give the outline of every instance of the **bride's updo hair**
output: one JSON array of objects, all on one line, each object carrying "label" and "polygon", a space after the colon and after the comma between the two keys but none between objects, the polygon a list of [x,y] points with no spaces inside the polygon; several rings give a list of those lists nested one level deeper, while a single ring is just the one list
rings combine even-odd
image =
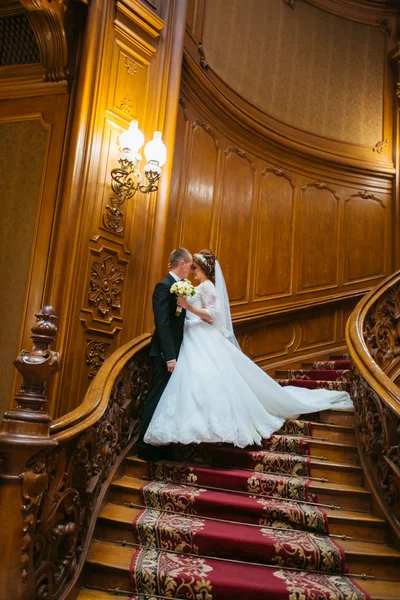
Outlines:
[{"label": "bride's updo hair", "polygon": [[212,282],[215,285],[215,263],[217,259],[215,255],[211,250],[207,249],[202,249],[199,253],[195,253],[193,256],[195,262]]}]

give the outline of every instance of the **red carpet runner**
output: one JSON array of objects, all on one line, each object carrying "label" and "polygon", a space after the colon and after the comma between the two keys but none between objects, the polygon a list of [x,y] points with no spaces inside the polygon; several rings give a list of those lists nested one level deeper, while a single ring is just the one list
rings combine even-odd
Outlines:
[{"label": "red carpet runner", "polygon": [[[131,566],[132,591],[142,599],[160,596],[194,600],[368,600],[369,596],[363,592],[355,581],[346,577],[345,553],[330,535],[327,513],[315,503],[319,500],[309,493],[311,470],[307,439],[312,436],[312,422],[291,420],[286,422],[282,430],[263,442],[262,448],[239,449],[227,445],[171,446],[163,450],[164,458],[151,464],[151,481],[142,486],[143,503],[147,508],[139,513],[132,524],[141,548],[135,552]],[[318,367],[336,374],[342,370],[343,380],[347,375],[348,361],[326,361]]]}]

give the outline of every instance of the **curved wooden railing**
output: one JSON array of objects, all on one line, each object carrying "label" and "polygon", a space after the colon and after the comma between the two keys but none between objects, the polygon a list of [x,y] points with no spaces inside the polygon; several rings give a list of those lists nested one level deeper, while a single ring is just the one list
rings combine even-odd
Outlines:
[{"label": "curved wooden railing", "polygon": [[37,324],[32,329],[34,346],[31,352],[23,351],[14,363],[25,379],[16,397],[17,407],[7,412],[0,427],[0,511],[2,526],[0,573],[0,598],[12,598],[16,600],[55,600],[66,597],[78,578],[86,556],[97,517],[110,482],[117,473],[124,458],[137,440],[139,420],[142,402],[148,391],[149,377],[148,345],[150,340],[150,334],[142,335],[115,351],[102,366],[90,385],[83,402],[78,408],[54,421],[48,416],[44,382],[58,366],[58,354],[48,349],[56,333],[54,309],[45,306],[37,316]]},{"label": "curved wooden railing", "polygon": [[371,488],[395,535],[400,539],[400,389],[397,384],[400,372],[400,272],[397,272],[382,282],[361,300],[350,317],[346,329],[346,340],[353,363],[352,392],[355,405],[357,428],[357,438],[363,469]]}]

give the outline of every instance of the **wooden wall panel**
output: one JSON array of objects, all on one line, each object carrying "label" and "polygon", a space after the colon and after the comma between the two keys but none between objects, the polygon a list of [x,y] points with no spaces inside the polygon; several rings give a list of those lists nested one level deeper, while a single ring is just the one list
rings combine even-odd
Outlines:
[{"label": "wooden wall panel", "polygon": [[108,107],[123,118],[137,119],[142,124],[145,120],[146,116],[147,100],[149,84],[149,58],[142,55],[121,40],[121,39],[115,38],[113,46],[113,52],[112,65],[110,73]]},{"label": "wooden wall panel", "polygon": [[[243,351],[255,361],[265,360],[265,358],[272,359],[278,359],[286,356],[288,348],[293,345],[296,336],[294,324],[278,320],[268,322],[267,328],[265,323],[261,323],[257,322],[249,324],[243,329],[244,333],[241,333],[241,327],[238,331],[238,340]],[[267,344],[266,341],[266,331],[267,333]]]},{"label": "wooden wall panel", "polygon": [[[357,301],[377,280],[391,272],[392,258],[391,222],[393,206],[393,174],[389,164],[386,171],[359,170],[344,157],[341,166],[327,160],[314,161],[312,157],[266,141],[267,133],[259,127],[262,121],[255,109],[251,114],[252,122],[241,112],[242,106],[232,107],[227,87],[219,89],[217,80],[206,66],[195,63],[194,46],[189,44],[184,60],[181,91],[181,123],[177,132],[172,187],[176,192],[170,200],[164,263],[170,250],[183,243],[193,252],[208,246],[216,251],[226,278],[235,329],[244,351],[266,369],[279,364],[297,364],[303,358],[324,357],[336,348],[343,349],[346,320]],[[187,134],[196,130],[198,122],[205,131],[195,137]],[[220,153],[220,161],[216,160],[216,146]],[[207,188],[199,192],[205,180]]]},{"label": "wooden wall panel", "polygon": [[209,130],[199,121],[195,121],[192,126],[189,155],[187,185],[186,190],[182,190],[183,200],[180,224],[181,229],[179,240],[181,246],[199,250],[204,247],[209,247],[211,243],[211,238],[214,208],[215,186],[219,162],[219,154],[218,143]]},{"label": "wooden wall panel", "polygon": [[301,236],[299,242],[301,268],[300,269],[299,292],[337,286],[338,282],[339,220],[339,197],[335,191],[320,184],[311,184],[303,187],[301,197],[300,222]]},{"label": "wooden wall panel", "polygon": [[253,208],[254,170],[249,158],[239,149],[228,148],[225,152],[219,221],[217,250],[221,263],[225,265],[226,276],[229,283],[229,295],[232,303],[242,303],[248,301],[249,267],[251,256],[250,252],[252,231]]},{"label": "wooden wall panel", "polygon": [[386,259],[387,253],[386,249],[387,239],[386,231],[387,209],[385,203],[380,199],[372,194],[364,193],[358,193],[347,198],[345,202],[345,217],[344,221],[345,233],[345,266],[344,279],[346,283],[381,277],[386,271]]},{"label": "wooden wall panel", "polygon": [[65,88],[58,94],[47,94],[42,96],[0,100],[0,120],[1,136],[0,151],[1,177],[0,193],[3,199],[3,213],[0,227],[1,251],[0,267],[4,284],[0,293],[0,303],[3,314],[7,314],[0,336],[0,355],[2,390],[0,396],[0,414],[6,411],[22,380],[13,367],[14,358],[21,348],[31,348],[30,334],[35,314],[43,302],[43,291],[46,279],[54,218],[56,210],[56,193],[60,169],[69,98]]},{"label": "wooden wall panel", "polygon": [[254,300],[270,297],[280,297],[291,294],[292,278],[293,248],[294,202],[295,184],[291,178],[278,169],[270,168],[263,172],[260,185],[259,204],[257,214],[257,228],[254,283],[255,287]]},{"label": "wooden wall panel", "polygon": [[325,345],[333,344],[335,342],[336,326],[336,321],[337,317],[336,310],[332,309],[327,311],[326,309],[319,309],[319,315],[303,317],[299,319],[301,334],[299,342],[296,348],[297,351],[308,350],[317,348],[319,349]]},{"label": "wooden wall panel", "polygon": [[262,367],[272,371],[277,366],[287,364],[296,364],[300,365],[302,360],[308,360],[320,356],[326,357],[337,348],[343,350],[345,346],[344,339],[345,324],[349,315],[354,308],[356,303],[355,298],[345,301],[339,301],[330,307],[320,306],[300,311],[295,310],[276,315],[265,315],[250,322],[236,322],[235,327],[237,337],[243,351]]}]

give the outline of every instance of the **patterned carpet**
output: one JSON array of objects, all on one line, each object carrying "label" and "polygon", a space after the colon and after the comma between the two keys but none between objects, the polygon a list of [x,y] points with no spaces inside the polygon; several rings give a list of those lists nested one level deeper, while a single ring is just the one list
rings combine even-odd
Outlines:
[{"label": "patterned carpet", "polygon": [[[238,449],[228,445],[172,446],[164,449],[163,457],[150,464],[151,481],[144,482],[141,492],[145,508],[136,517],[132,525],[141,547],[135,551],[131,565],[132,599],[159,596],[195,600],[366,600],[370,597],[363,592],[358,583],[345,575],[347,571],[345,553],[335,539],[329,535],[329,521],[316,496],[308,493],[312,471],[307,438],[312,437],[313,422],[300,420],[286,421],[282,430],[264,441],[261,448]],[[329,371],[347,384],[349,360],[317,362],[307,372]],[[319,380],[331,385],[335,380],[328,377],[324,380],[318,372]],[[310,381],[302,378],[299,372],[298,385]]]}]

